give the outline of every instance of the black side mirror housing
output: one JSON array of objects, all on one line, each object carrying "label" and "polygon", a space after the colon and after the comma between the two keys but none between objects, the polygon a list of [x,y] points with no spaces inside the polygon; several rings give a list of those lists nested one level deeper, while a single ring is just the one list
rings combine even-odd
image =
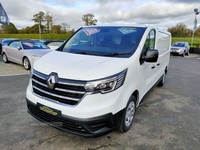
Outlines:
[{"label": "black side mirror housing", "polygon": [[158,50],[154,49],[149,49],[148,51],[147,49],[146,55],[144,57],[144,61],[149,62],[157,62],[158,57],[159,53]]},{"label": "black side mirror housing", "polygon": [[16,48],[19,50],[23,49],[19,46]]},{"label": "black side mirror housing", "polygon": [[140,64],[142,64],[146,61],[147,62],[157,62],[158,57],[159,53],[158,50],[154,49],[148,49],[145,53],[141,54],[140,60]]}]

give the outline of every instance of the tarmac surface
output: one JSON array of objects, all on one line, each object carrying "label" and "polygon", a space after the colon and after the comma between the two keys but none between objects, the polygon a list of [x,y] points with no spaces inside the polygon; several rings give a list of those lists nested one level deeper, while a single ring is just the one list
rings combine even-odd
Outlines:
[{"label": "tarmac surface", "polygon": [[67,133],[44,124],[37,120],[27,113],[27,110],[25,98],[25,92],[28,84],[29,72],[25,70],[22,66],[10,63],[5,65],[0,57],[0,119],[0,150],[43,150],[45,149],[52,150],[56,149],[67,150],[145,150],[199,150],[200,148],[200,98],[200,55],[191,55],[185,57],[171,56],[170,64],[165,85],[161,88],[155,87],[137,110],[133,126],[129,131],[123,134],[116,131],[110,133],[96,138],[87,138]]}]

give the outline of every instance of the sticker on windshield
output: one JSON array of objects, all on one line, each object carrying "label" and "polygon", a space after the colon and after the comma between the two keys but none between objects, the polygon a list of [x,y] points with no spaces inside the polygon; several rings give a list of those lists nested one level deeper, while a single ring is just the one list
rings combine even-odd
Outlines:
[{"label": "sticker on windshield", "polygon": [[24,42],[21,44],[31,47],[35,46],[34,45],[34,44],[26,42]]},{"label": "sticker on windshield", "polygon": [[99,31],[100,33],[100,29],[92,28],[90,29],[83,29],[83,30],[87,36],[98,33]]},{"label": "sticker on windshield", "polygon": [[128,28],[125,27],[117,29],[124,34],[132,33],[133,32],[137,32],[136,28],[130,28],[126,27]]}]

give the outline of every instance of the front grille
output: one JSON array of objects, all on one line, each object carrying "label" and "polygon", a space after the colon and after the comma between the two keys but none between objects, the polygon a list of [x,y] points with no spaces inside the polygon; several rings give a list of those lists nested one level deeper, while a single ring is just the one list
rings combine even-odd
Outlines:
[{"label": "front grille", "polygon": [[70,105],[76,105],[82,98],[85,94],[86,92],[84,87],[85,83],[85,82],[82,81],[70,80],[59,78],[55,79],[57,80],[53,88],[49,88],[47,81],[50,75],[46,75],[34,70],[33,72],[32,79],[33,92],[37,95],[41,97],[47,98],[52,100],[58,102]]},{"label": "front grille", "polygon": [[171,48],[171,50],[179,50],[179,48]]},{"label": "front grille", "polygon": [[28,108],[31,114],[32,114],[40,120],[46,122],[48,124],[59,128],[62,129],[73,132],[81,134],[88,134],[88,131],[84,130],[86,129],[81,125],[80,125],[73,121],[68,119],[57,117],[47,113],[40,110],[36,107],[34,106],[28,105]]}]

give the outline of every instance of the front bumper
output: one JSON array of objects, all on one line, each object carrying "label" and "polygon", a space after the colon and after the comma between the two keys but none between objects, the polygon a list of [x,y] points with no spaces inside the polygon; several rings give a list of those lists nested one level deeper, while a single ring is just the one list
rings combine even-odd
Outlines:
[{"label": "front bumper", "polygon": [[171,51],[171,54],[173,54],[181,55],[185,52],[183,51]]},{"label": "front bumper", "polygon": [[28,112],[37,119],[54,127],[62,130],[71,133],[78,135],[89,137],[94,136],[98,136],[103,135],[111,131],[117,127],[118,127],[119,123],[119,121],[123,113],[123,111],[121,111],[118,113],[114,115],[111,113],[106,114],[101,116],[85,119],[75,118],[67,116],[56,117],[56,116],[50,114],[40,110],[37,106],[37,105],[33,103],[29,100],[26,97]]}]

